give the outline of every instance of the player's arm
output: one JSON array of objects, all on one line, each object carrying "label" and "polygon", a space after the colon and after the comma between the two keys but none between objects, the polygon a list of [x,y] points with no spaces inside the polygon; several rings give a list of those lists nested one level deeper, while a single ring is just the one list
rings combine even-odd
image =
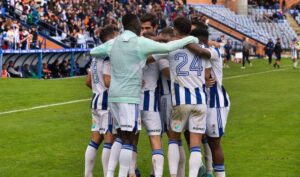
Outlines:
[{"label": "player's arm", "polygon": [[110,53],[114,40],[115,39],[112,39],[99,46],[94,48],[90,51],[90,55],[93,57],[97,57],[97,59],[101,59],[100,57],[106,56],[111,54]]},{"label": "player's arm", "polygon": [[103,77],[105,87],[108,88],[110,87],[111,76],[106,74],[104,74]]},{"label": "player's arm", "polygon": [[186,46],[188,50],[195,54],[199,56],[201,56],[201,58],[208,59],[212,58],[210,57],[212,56],[210,51],[206,49],[201,47],[197,44],[190,44]]},{"label": "player's arm", "polygon": [[219,43],[215,41],[208,41],[208,45],[211,47],[221,48],[219,47],[221,47],[220,43]]},{"label": "player's arm", "polygon": [[189,44],[196,43],[198,43],[198,39],[194,37],[190,36],[184,38],[177,40],[176,40],[166,43],[162,43],[158,42],[142,37],[139,38],[138,45],[141,59],[147,59],[146,57],[152,54],[156,54],[167,53],[176,50],[185,46]]},{"label": "player's arm", "polygon": [[159,60],[159,68],[163,76],[167,77],[165,78],[170,78],[170,75],[169,62],[167,59],[163,59]]},{"label": "player's arm", "polygon": [[90,88],[91,89],[92,89],[92,85],[91,81],[92,83],[91,78],[91,73],[89,70],[88,73],[86,77],[85,82],[86,86]]}]

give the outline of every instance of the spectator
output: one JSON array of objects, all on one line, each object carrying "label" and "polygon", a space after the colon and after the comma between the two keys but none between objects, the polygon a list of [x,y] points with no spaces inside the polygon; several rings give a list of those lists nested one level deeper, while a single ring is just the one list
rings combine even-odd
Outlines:
[{"label": "spectator", "polygon": [[1,75],[3,75],[0,77],[4,78],[6,78],[10,77],[9,73],[8,73],[6,64],[3,64],[2,67],[2,71]]},{"label": "spectator", "polygon": [[60,71],[62,77],[68,77],[70,73],[70,67],[69,69],[68,61],[64,60],[63,61],[60,65],[59,63],[59,67]]},{"label": "spectator", "polygon": [[227,40],[227,42],[224,46],[225,55],[224,66],[225,68],[229,68],[229,61],[231,60],[232,46],[230,40]]},{"label": "spectator", "polygon": [[243,38],[242,47],[243,47],[242,54],[243,56],[242,67],[240,68],[245,69],[245,62],[247,61],[251,67],[252,65],[252,64],[249,59],[249,57],[251,46],[248,42],[249,39],[247,38]]},{"label": "spectator", "polygon": [[280,64],[282,49],[280,38],[278,38],[274,48],[274,52],[276,57],[276,60],[273,66],[275,67],[273,68],[280,68]]},{"label": "spectator", "polygon": [[17,70],[17,69],[13,67],[14,65],[13,61],[9,61],[9,65],[7,69],[8,72],[11,77],[18,78],[22,78],[22,73]]},{"label": "spectator", "polygon": [[274,48],[274,44],[272,40],[273,39],[269,39],[269,40],[265,47],[265,52],[268,57],[269,65],[271,65],[272,61],[272,57]]},{"label": "spectator", "polygon": [[59,67],[59,63],[58,59],[54,61],[49,67],[50,70],[53,78],[60,78],[61,76],[60,70]]},{"label": "spectator", "polygon": [[36,76],[36,74],[30,70],[29,66],[30,65],[26,64],[24,66],[24,78],[35,78]]},{"label": "spectator", "polygon": [[42,77],[45,79],[50,79],[51,77],[51,72],[48,68],[48,64],[47,63],[43,63],[42,66]]}]

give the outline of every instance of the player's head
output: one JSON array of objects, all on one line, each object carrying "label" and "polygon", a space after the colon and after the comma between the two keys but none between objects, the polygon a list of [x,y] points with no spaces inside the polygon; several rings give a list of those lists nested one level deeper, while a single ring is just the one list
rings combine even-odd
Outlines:
[{"label": "player's head", "polygon": [[151,32],[144,32],[143,35],[146,39],[147,38],[152,39],[156,37],[155,33]]},{"label": "player's head", "polygon": [[160,40],[161,38],[160,42],[166,42],[171,41],[174,36],[175,36],[174,31],[172,27],[167,27],[163,29],[162,30],[159,34]]},{"label": "player's head", "polygon": [[124,28],[124,30],[128,30],[133,32],[137,35],[140,35],[141,31],[141,24],[139,19],[136,15],[132,14],[127,14],[123,16],[122,20],[122,24]]},{"label": "player's head", "polygon": [[104,43],[109,40],[115,38],[118,34],[119,36],[119,29],[114,25],[108,25],[106,26],[102,29],[99,37],[102,42]]},{"label": "player's head", "polygon": [[141,35],[142,35],[146,32],[148,32],[155,33],[155,32],[157,28],[156,18],[155,15],[148,13],[147,13],[142,16],[141,15],[140,21],[141,19]]},{"label": "player's head", "polygon": [[270,42],[271,44],[272,40],[271,37],[268,42]]},{"label": "player's head", "polygon": [[205,43],[203,44],[207,44],[208,43],[209,33],[207,29],[201,28],[197,28],[193,30],[192,30],[190,34],[193,36],[198,38],[200,42]]},{"label": "player's head", "polygon": [[184,36],[189,35],[189,34],[191,30],[191,21],[188,19],[184,17],[179,17],[175,19],[174,24],[174,30],[176,35],[179,35]]},{"label": "player's head", "polygon": [[280,43],[281,42],[279,37],[278,39],[277,37],[277,42]]},{"label": "player's head", "polygon": [[191,30],[194,30],[196,28],[201,28],[208,29],[208,27],[205,23],[201,21],[196,18],[194,18],[194,20],[193,18],[191,22],[192,24]]}]

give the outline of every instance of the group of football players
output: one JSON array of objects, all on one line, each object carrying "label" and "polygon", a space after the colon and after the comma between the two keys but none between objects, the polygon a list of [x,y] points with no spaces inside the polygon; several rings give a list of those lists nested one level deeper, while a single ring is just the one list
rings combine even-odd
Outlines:
[{"label": "group of football players", "polygon": [[[219,51],[219,44],[208,40],[209,34],[205,24],[197,20],[190,20],[184,17],[176,18],[172,27],[168,27],[156,34],[157,25],[155,16],[151,14],[146,14],[139,18],[131,13],[122,17],[123,31],[121,35],[116,27],[108,25],[101,31],[100,38],[103,44],[91,50],[90,54],[93,58],[86,84],[92,89],[93,95],[91,103],[92,113],[92,135],[85,154],[85,177],[92,177],[98,147],[104,141],[102,155],[103,177],[113,177],[117,165],[119,165],[119,177],[131,177],[140,176],[137,163],[138,153],[137,149],[141,125],[145,128],[149,139],[152,151],[152,171],[150,176],[163,177],[164,153],[162,145],[163,132],[167,134],[169,141],[167,150],[169,171],[170,177],[185,177],[186,153],[182,144],[181,134],[184,134],[190,152],[188,177],[209,176],[225,177],[224,157],[221,145],[221,139],[226,125],[230,104],[228,95],[222,84],[222,58]],[[202,162],[201,144],[204,146],[206,163]]]}]

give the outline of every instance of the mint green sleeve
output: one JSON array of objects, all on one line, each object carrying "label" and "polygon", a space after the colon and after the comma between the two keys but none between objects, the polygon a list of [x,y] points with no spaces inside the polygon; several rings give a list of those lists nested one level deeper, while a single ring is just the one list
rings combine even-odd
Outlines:
[{"label": "mint green sleeve", "polygon": [[99,57],[108,56],[106,55],[110,56],[110,53],[114,40],[113,38],[112,40],[110,40],[101,45],[94,48],[90,51],[90,55],[93,57]]},{"label": "mint green sleeve", "polygon": [[141,58],[145,59],[148,56],[152,54],[159,54],[166,53],[182,48],[187,45],[193,43],[198,43],[198,39],[194,37],[190,36],[187,37],[166,43],[160,43],[143,37],[139,37],[138,46],[138,50],[140,53]]}]

